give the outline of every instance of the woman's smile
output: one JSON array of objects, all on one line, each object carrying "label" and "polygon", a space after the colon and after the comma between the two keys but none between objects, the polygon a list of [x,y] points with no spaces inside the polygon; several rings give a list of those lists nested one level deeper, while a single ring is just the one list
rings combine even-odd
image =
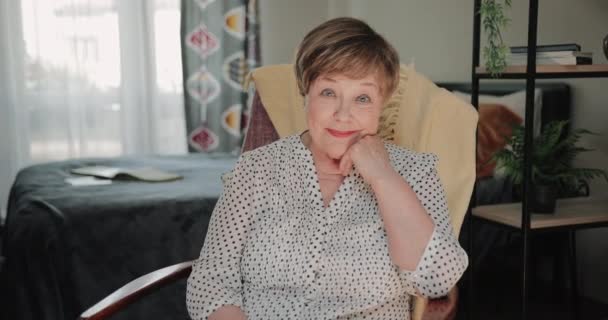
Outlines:
[{"label": "woman's smile", "polygon": [[344,131],[336,130],[329,128],[325,129],[333,136],[337,138],[348,138],[355,134],[359,132],[360,131],[354,130],[356,131]]}]

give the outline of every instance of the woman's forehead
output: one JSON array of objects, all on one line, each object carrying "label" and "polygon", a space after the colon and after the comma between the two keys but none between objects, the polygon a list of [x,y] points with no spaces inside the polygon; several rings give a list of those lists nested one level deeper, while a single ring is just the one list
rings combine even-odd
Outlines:
[{"label": "woman's forehead", "polygon": [[322,74],[315,80],[318,81],[336,82],[343,81],[356,82],[362,86],[366,86],[373,87],[380,90],[381,84],[378,78],[377,73],[362,75],[353,75],[346,73],[329,73],[327,74]]}]

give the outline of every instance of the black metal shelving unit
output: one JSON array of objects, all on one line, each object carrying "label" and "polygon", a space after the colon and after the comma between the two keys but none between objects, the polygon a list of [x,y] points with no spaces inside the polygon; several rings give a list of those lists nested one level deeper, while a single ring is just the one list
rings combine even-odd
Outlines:
[{"label": "black metal shelving unit", "polygon": [[[529,298],[529,262],[530,239],[531,233],[564,230],[568,231],[570,270],[570,278],[572,286],[574,318],[578,318],[578,300],[576,260],[576,230],[582,229],[608,226],[608,210],[604,219],[603,212],[592,216],[588,220],[531,228],[530,194],[532,189],[531,176],[533,141],[534,97],[535,79],[572,78],[608,78],[608,65],[588,65],[566,66],[543,65],[537,66],[536,61],[537,28],[539,4],[537,0],[529,0],[528,33],[527,44],[528,48],[527,65],[507,67],[502,74],[497,77],[493,77],[480,66],[480,48],[481,18],[479,12],[482,0],[474,0],[473,49],[472,69],[471,73],[472,81],[471,103],[478,109],[479,88],[481,79],[522,79],[526,81],[526,86],[524,168],[523,198],[521,204],[521,217],[519,225],[514,224],[510,225],[502,221],[485,218],[475,213],[474,195],[468,213],[469,223],[468,228],[469,234],[468,249],[472,262],[474,257],[473,246],[473,222],[475,218],[498,224],[521,232],[523,243],[522,250],[521,279],[521,319],[528,320]],[[475,319],[474,286],[474,276],[473,263],[470,262],[468,299],[469,319]],[[607,200],[600,200],[600,209],[608,208]],[[574,211],[578,207],[573,204]]]}]

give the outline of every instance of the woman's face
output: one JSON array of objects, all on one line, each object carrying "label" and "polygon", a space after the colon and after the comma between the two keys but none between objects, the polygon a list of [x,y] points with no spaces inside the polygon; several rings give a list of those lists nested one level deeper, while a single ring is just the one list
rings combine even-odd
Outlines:
[{"label": "woman's face", "polygon": [[312,82],[306,97],[307,122],[310,136],[315,149],[324,153],[332,159],[339,159],[358,138],[365,135],[376,134],[383,101],[381,94],[380,87],[375,75],[369,75],[360,79],[353,79],[340,74],[332,74],[330,75],[322,75]]}]

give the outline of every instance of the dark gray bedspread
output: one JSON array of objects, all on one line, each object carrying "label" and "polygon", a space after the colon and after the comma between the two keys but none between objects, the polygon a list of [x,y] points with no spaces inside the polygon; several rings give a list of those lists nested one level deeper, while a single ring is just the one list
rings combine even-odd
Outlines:
[{"label": "dark gray bedspread", "polygon": [[[235,158],[210,158],[204,155],[193,154],[188,156],[74,160],[33,166],[20,171],[11,191],[2,254],[6,259],[1,276],[0,319],[76,319],[80,313],[116,289],[139,276],[160,268],[197,257],[203,242],[211,213],[221,189],[220,175],[235,165]],[[184,175],[184,180],[161,183],[149,183],[134,181],[115,181],[111,185],[78,187],[69,186],[64,181],[72,168],[92,164],[127,167],[150,166]],[[132,306],[124,313],[112,319],[185,319],[185,294],[184,281],[170,286]],[[151,308],[160,304],[163,308]]]}]

